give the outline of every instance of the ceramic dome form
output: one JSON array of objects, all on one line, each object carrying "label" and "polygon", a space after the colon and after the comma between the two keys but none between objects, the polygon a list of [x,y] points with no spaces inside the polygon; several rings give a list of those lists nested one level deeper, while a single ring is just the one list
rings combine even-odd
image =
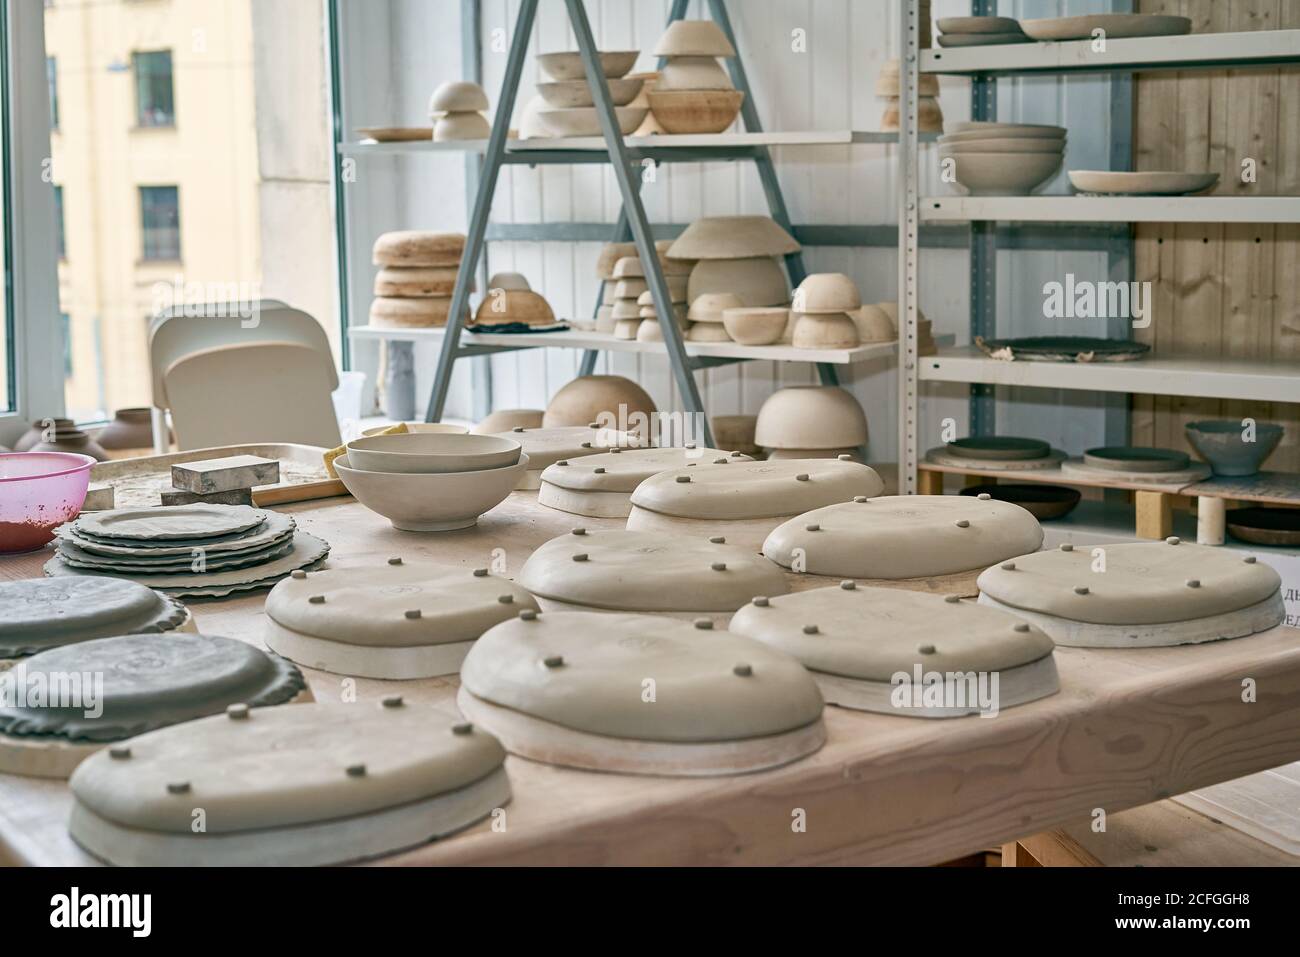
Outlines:
[{"label": "ceramic dome form", "polygon": [[829,449],[854,448],[865,444],[868,437],[867,420],[858,401],[847,391],[837,386],[804,386],[781,389],[770,396],[761,407],[755,425],[755,442],[760,446],[771,449]]},{"label": "ceramic dome form", "polygon": [[797,313],[811,315],[848,313],[858,309],[862,304],[856,284],[846,275],[839,273],[821,273],[807,276],[795,291],[792,302],[792,310]]},{"label": "ceramic dome form", "polygon": [[670,24],[653,49],[653,55],[657,57],[736,57],[736,49],[716,22],[709,20],[677,20]]},{"label": "ceramic dome form", "polygon": [[699,261],[691,273],[687,293],[688,300],[693,303],[699,297],[712,294],[734,294],[740,301],[739,306],[763,307],[785,305],[789,299],[788,283],[785,271],[778,259],[767,256]]},{"label": "ceramic dome form", "polygon": [[488,290],[499,289],[509,291],[530,291],[531,287],[526,277],[517,272],[504,272],[493,273],[488,282]]},{"label": "ceramic dome form", "polygon": [[[463,829],[511,800],[502,747],[488,732],[392,694],[379,702],[338,705],[305,704],[292,707],[236,711],[135,737],[119,754],[105,751],[85,762],[69,782],[74,800],[68,827],[73,840],[95,856],[116,865],[301,866],[332,865],[391,853]],[[203,808],[206,831],[195,833],[195,809]]]},{"label": "ceramic dome form", "polygon": [[669,247],[668,255],[674,258],[690,260],[717,259],[737,259],[763,256],[768,257],[782,256],[800,251],[801,245],[774,221],[767,216],[723,216],[700,218],[691,223]]},{"label": "ceramic dome form", "polygon": [[539,504],[574,514],[610,518],[625,518],[631,510],[630,495],[642,481],[663,471],[731,460],[747,460],[748,456],[716,449],[689,446],[617,450],[569,461],[558,462],[544,470],[538,498]]},{"label": "ceramic dome form", "polygon": [[480,304],[475,316],[474,325],[479,326],[507,325],[519,323],[531,326],[552,326],[556,320],[549,303],[538,293],[528,290],[494,288],[490,290]]},{"label": "ceramic dome form", "polygon": [[743,307],[744,303],[739,296],[731,292],[716,292],[697,295],[691,302],[687,315],[689,321],[720,324],[723,322],[723,312],[728,309]]},{"label": "ceramic dome form", "polygon": [[[591,375],[577,378],[568,383],[555,393],[548,405],[543,421],[544,428],[586,425],[593,423],[605,428],[620,428],[649,437],[652,420],[656,413],[656,407],[651,397],[640,385],[625,377],[613,375]],[[636,318],[640,319],[638,307]]]},{"label": "ceramic dome form", "polygon": [[726,69],[714,56],[676,56],[668,60],[662,69],[655,87],[655,92],[706,90],[733,90],[734,84]]},{"label": "ceramic dome form", "polygon": [[1276,627],[1285,617],[1278,573],[1269,566],[1235,550],[1184,543],[1174,536],[1163,542],[1134,542],[1103,546],[1104,566],[1093,549],[1062,548],[1023,555],[988,569],[979,577],[980,603],[1009,611],[1043,629],[1058,645],[1111,648],[1153,647],[1186,644],[1241,637]]},{"label": "ceramic dome form", "polygon": [[477,113],[489,110],[489,102],[485,91],[479,84],[468,81],[449,81],[440,85],[433,93],[429,105],[429,115],[449,113]]},{"label": "ceramic dome form", "polygon": [[[1013,616],[967,601],[950,601],[940,596],[900,589],[864,587],[849,579],[837,585],[784,596],[757,598],[734,615],[729,630],[795,657],[810,671],[828,704],[907,717],[946,718],[982,713],[995,716],[998,711],[1055,693],[1059,687],[1052,640],[1037,628]],[[958,680],[951,685],[955,693],[948,699],[924,686],[927,675],[972,675],[990,676],[983,685]]]},{"label": "ceramic dome form", "polygon": [[[660,617],[622,614],[549,612],[499,625],[484,636],[465,661],[457,704],[468,719],[499,737],[509,752],[547,763],[608,772],[681,776],[708,776],[745,773],[786,764],[816,751],[825,741],[821,697],[812,678],[793,658],[727,632]],[[654,705],[647,705],[645,695],[652,689]]]},{"label": "ceramic dome form", "polygon": [[816,315],[793,313],[794,321],[792,343],[794,347],[806,349],[852,349],[860,344],[857,325],[849,315],[844,313],[833,313]]}]

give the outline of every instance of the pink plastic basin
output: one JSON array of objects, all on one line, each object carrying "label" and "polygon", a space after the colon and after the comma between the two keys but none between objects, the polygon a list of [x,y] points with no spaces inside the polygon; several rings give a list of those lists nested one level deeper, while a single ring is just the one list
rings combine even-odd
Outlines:
[{"label": "pink plastic basin", "polygon": [[77,516],[85,500],[92,466],[96,464],[95,459],[81,454],[54,452],[0,453],[0,554],[23,552],[43,547],[53,539],[55,528]]}]

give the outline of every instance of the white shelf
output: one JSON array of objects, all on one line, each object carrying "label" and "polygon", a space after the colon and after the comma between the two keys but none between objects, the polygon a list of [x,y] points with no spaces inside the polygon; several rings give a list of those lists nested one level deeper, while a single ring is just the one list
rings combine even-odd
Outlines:
[{"label": "white shelf", "polygon": [[[623,138],[625,145],[632,149],[692,149],[800,146],[841,146],[859,144],[897,144],[898,132],[830,130],[816,131],[661,135]],[[438,142],[423,140],[382,143],[364,140],[341,143],[338,150],[345,155],[360,155],[384,153],[485,152],[487,140]],[[564,150],[602,152],[607,148],[602,137],[569,137],[565,138],[512,139],[507,142],[507,153],[522,153]],[[924,134],[922,140],[934,139],[938,134]]]},{"label": "white shelf", "polygon": [[485,153],[488,140],[435,141],[429,139],[386,142],[379,142],[371,140],[348,141],[340,143],[338,148],[340,153],[346,155],[425,153]]},{"label": "white shelf", "polygon": [[1054,73],[1175,69],[1218,69],[1267,66],[1300,61],[1300,29],[1226,33],[1209,33],[1107,40],[1105,52],[1094,51],[1092,40],[1026,43],[964,48],[937,48],[921,51],[920,69],[921,73],[960,74]]},{"label": "white shelf", "polygon": [[917,365],[921,381],[956,382],[1129,393],[1300,403],[1300,361],[1243,360],[1227,358],[1176,358],[1154,357],[1135,361],[1090,363],[1011,361],[991,359],[974,347],[941,348],[938,355],[923,357]]},{"label": "white shelf", "polygon": [[[876,359],[897,359],[897,341],[861,345],[851,349],[799,349],[788,345],[746,346],[734,342],[712,343],[686,342],[686,351],[690,356],[796,362],[810,362],[846,365]],[[617,339],[610,335],[572,330],[563,332],[527,334],[479,334],[464,332],[460,345],[467,346],[572,348],[634,353],[655,353],[667,356],[664,343]],[[360,326],[349,328],[348,335],[355,339],[399,341],[443,341],[443,328],[396,329]]]},{"label": "white shelf", "polygon": [[1300,196],[1124,196],[1040,195],[1036,196],[946,196],[926,197],[921,200],[921,215],[923,222],[931,223],[988,220],[1030,222],[1202,222],[1225,223],[1300,223]]}]

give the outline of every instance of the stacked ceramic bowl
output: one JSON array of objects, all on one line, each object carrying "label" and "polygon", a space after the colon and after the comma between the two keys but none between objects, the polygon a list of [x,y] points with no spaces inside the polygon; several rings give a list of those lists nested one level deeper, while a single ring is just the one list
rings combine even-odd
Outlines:
[{"label": "stacked ceramic bowl", "polygon": [[859,448],[866,444],[868,435],[866,418],[860,405],[852,395],[839,387],[807,386],[785,388],[771,395],[761,407],[756,421],[754,441],[768,450],[768,459],[836,458],[841,456],[860,457]]},{"label": "stacked ceramic bowl", "polygon": [[852,348],[859,344],[860,338],[854,315],[861,309],[862,305],[857,287],[848,276],[836,273],[808,275],[795,292],[792,310],[796,317],[793,332],[793,345],[797,348],[819,349]]},{"label": "stacked ceramic bowl", "polygon": [[380,268],[374,281],[374,296],[370,311],[370,324],[379,327],[440,327],[446,325],[460,262],[464,249],[465,237],[461,234],[418,231],[396,231],[380,235],[373,245],[373,263]]},{"label": "stacked ceramic bowl", "polygon": [[439,86],[432,95],[429,108],[430,116],[434,123],[433,137],[435,141],[480,140],[489,138],[491,128],[484,114],[489,107],[487,95],[480,85],[467,81],[450,81]]},{"label": "stacked ceramic bowl", "polygon": [[1027,195],[1048,181],[1060,169],[1066,145],[1066,128],[1049,125],[967,121],[948,124],[945,128],[945,135],[939,138],[941,156],[945,166],[952,160],[952,173],[957,182],[972,196],[1002,196]]},{"label": "stacked ceramic bowl", "polygon": [[[553,137],[582,137],[602,135],[599,119],[580,54],[564,52],[538,55],[538,63],[549,80],[538,84],[538,93],[545,103],[536,110],[536,119],[543,131]],[[643,82],[639,79],[621,79],[632,69],[640,51],[608,51],[599,53],[601,68],[608,85],[621,132],[626,136],[638,128],[648,112],[646,108],[628,105],[637,97]]]},{"label": "stacked ceramic bowl", "polygon": [[1019,22],[1011,18],[995,16],[944,17],[938,20],[939,34],[937,40],[940,47],[951,48],[1033,42],[1030,37],[1024,33]]},{"label": "stacked ceramic bowl", "polygon": [[[898,58],[886,61],[878,76],[875,87],[876,96],[885,101],[886,105],[881,121],[881,130],[886,132],[899,130],[900,75]],[[938,101],[939,87],[938,76],[931,74],[924,74],[919,77],[918,116],[918,132],[940,132],[943,127],[943,115]]]},{"label": "stacked ceramic bowl", "polygon": [[647,96],[651,110],[660,127],[669,134],[703,134],[723,132],[733,123],[743,103],[744,93],[735,89],[730,77],[718,58],[736,57],[735,47],[715,22],[707,20],[679,20],[670,24],[655,48],[654,55],[666,59],[654,88]]},{"label": "stacked ceramic bowl", "polygon": [[472,325],[474,331],[496,333],[519,333],[549,331],[558,331],[568,327],[557,320],[546,298],[531,289],[527,279],[518,273],[495,273],[489,281],[489,288],[475,315]]},{"label": "stacked ceramic bowl", "polygon": [[497,435],[430,433],[367,436],[347,443],[347,453],[333,462],[344,487],[365,507],[389,519],[395,528],[410,531],[445,531],[473,526],[481,515],[502,503],[529,462],[518,441]]}]

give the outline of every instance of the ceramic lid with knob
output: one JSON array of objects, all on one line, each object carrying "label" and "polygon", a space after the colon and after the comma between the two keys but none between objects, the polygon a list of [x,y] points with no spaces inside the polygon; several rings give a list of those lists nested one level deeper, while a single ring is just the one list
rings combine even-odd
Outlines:
[{"label": "ceramic lid with knob", "polygon": [[180,602],[135,582],[110,577],[42,579],[0,583],[0,659],[35,654],[47,649],[92,639],[118,635],[167,632],[180,627],[187,617],[187,610]]},{"label": "ceramic lid with knob", "polygon": [[544,482],[564,488],[580,491],[600,491],[631,492],[644,480],[663,471],[731,461],[750,461],[749,455],[704,447],[688,446],[638,449],[615,450],[595,455],[585,456],[574,462],[557,463],[547,468],[541,477]]},{"label": "ceramic lid with knob", "polygon": [[575,426],[571,427],[537,428],[533,429],[520,427],[498,435],[518,441],[529,458],[529,468],[534,471],[541,470],[562,459],[569,459],[597,453],[615,447],[636,448],[646,444],[638,437],[630,433],[611,429]]},{"label": "ceramic lid with knob", "polygon": [[773,530],[764,544],[763,555],[786,568],[798,562],[805,573],[840,577],[891,580],[945,575],[980,569],[1009,558],[1037,550],[1042,545],[1043,529],[1028,511],[1016,505],[980,496],[907,495],[849,500],[798,515]]},{"label": "ceramic lid with knob", "polygon": [[837,459],[807,459],[754,462],[735,462],[724,465],[705,465],[659,473],[641,483],[632,495],[632,505],[646,510],[683,518],[733,520],[793,515],[833,503],[850,501],[856,496],[869,497],[879,495],[884,486],[878,474],[868,466]]},{"label": "ceramic lid with knob", "polygon": [[771,218],[763,216],[722,216],[700,218],[691,223],[669,247],[668,254],[672,258],[694,260],[784,256],[800,251],[801,246],[795,239]]}]

